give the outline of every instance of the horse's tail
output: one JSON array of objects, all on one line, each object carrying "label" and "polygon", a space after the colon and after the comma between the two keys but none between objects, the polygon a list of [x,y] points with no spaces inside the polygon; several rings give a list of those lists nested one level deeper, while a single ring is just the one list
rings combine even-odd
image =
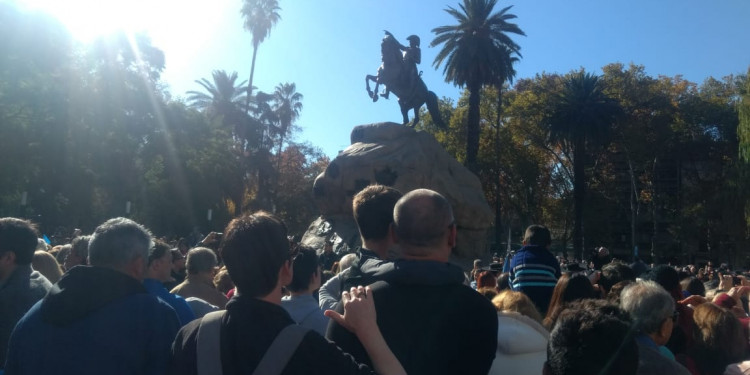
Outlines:
[{"label": "horse's tail", "polygon": [[441,129],[446,129],[446,124],[443,122],[439,108],[437,95],[433,91],[428,91],[426,99],[426,105],[432,119],[435,124]]}]

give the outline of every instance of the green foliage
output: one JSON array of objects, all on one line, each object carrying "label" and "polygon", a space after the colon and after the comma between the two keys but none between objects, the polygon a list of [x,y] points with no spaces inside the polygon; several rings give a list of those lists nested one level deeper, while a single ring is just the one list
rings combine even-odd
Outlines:
[{"label": "green foliage", "polygon": [[[605,116],[608,125],[603,137],[589,138],[590,132],[580,132],[587,150],[583,165],[586,200],[583,209],[585,247],[606,246],[620,257],[629,257],[637,245],[641,256],[690,262],[710,258],[737,263],[743,259],[741,250],[748,242],[741,207],[735,202],[748,200],[741,187],[746,182],[737,169],[737,108],[746,78],[729,76],[722,80],[709,79],[700,86],[678,77],[650,77],[642,66],[611,64],[603,67],[595,89],[585,91],[599,98],[592,103],[600,103],[617,113],[617,117]],[[567,92],[571,92],[570,78],[576,75],[585,80],[585,73],[574,72],[568,75],[540,74],[533,78],[519,80],[512,89],[503,90],[501,120],[497,128],[498,98],[495,88],[481,91],[480,112],[479,177],[491,205],[500,199],[503,219],[516,238],[529,223],[544,223],[552,229],[555,238],[554,249],[563,252],[573,238],[575,169],[574,142],[580,129],[561,128],[560,137],[549,138],[550,123]],[[442,111],[451,120],[448,130],[435,129],[427,117],[419,127],[432,133],[457,160],[465,158],[461,145],[465,139],[470,92],[466,91],[457,103],[441,100]],[[577,118],[583,111],[568,111],[568,118]],[[501,189],[495,194],[497,183]]]},{"label": "green foliage", "polygon": [[519,55],[520,47],[507,34],[525,35],[517,25],[508,21],[517,17],[507,13],[511,6],[506,7],[498,12],[493,13],[497,0],[463,0],[458,9],[449,6],[445,11],[457,20],[457,25],[440,26],[431,30],[437,35],[430,44],[431,47],[442,46],[433,63],[436,68],[445,63],[443,71],[446,81],[459,86],[466,86],[469,92],[466,134],[466,154],[465,163],[469,169],[475,172],[479,171],[477,163],[481,131],[480,126],[480,90],[485,85],[501,86],[515,75],[512,65],[517,59],[511,55]]}]

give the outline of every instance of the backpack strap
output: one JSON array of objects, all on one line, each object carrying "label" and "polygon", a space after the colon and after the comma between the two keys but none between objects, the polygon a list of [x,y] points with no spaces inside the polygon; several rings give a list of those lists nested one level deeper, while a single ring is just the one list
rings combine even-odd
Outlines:
[{"label": "backpack strap", "polygon": [[220,352],[220,332],[222,319],[227,310],[221,310],[208,313],[202,318],[198,329],[197,340],[197,369],[198,375],[222,375],[222,368]]},{"label": "backpack strap", "polygon": [[284,328],[277,336],[264,355],[259,364],[254,371],[252,375],[276,375],[280,374],[287,364],[304,337],[310,329],[296,324],[292,324]]}]

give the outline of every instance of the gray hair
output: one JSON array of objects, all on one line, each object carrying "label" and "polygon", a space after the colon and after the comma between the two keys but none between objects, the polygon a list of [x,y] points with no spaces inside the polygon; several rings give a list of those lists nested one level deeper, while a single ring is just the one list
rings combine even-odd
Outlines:
[{"label": "gray hair", "polygon": [[217,257],[213,250],[205,247],[195,247],[187,252],[186,268],[189,274],[196,274],[212,270],[218,264]]},{"label": "gray hair", "polygon": [[148,257],[149,249],[153,244],[151,233],[143,226],[127,218],[118,217],[108,220],[96,228],[89,241],[88,249],[89,261],[90,265],[114,268],[119,268],[139,257],[143,259],[144,265]]},{"label": "gray hair", "polygon": [[620,307],[630,314],[636,329],[647,334],[653,333],[658,331],[665,319],[669,318],[673,315],[675,308],[675,303],[673,297],[660,285],[653,281],[639,281],[629,285],[622,291],[620,303]]}]

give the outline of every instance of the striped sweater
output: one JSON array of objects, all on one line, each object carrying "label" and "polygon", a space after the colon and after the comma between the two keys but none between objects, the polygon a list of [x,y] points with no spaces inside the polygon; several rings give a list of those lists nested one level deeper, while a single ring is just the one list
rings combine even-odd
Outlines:
[{"label": "striped sweater", "polygon": [[532,245],[528,245],[521,248],[511,260],[509,281],[513,290],[522,292],[528,296],[535,304],[542,315],[546,313],[553,291],[561,274],[559,263],[555,257],[544,247]]}]

